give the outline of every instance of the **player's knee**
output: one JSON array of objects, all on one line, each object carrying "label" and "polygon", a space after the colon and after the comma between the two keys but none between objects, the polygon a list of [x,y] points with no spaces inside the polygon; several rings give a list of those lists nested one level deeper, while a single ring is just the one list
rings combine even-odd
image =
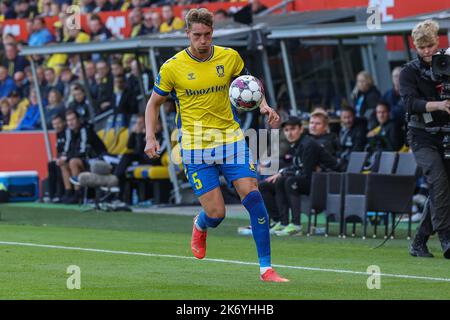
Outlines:
[{"label": "player's knee", "polygon": [[208,217],[213,218],[224,218],[226,213],[225,206],[220,206],[220,205],[215,207],[209,208],[206,210],[205,211]]},{"label": "player's knee", "polygon": [[81,160],[77,158],[74,158],[69,161],[69,166],[72,168],[77,167],[77,168],[82,166],[82,164]]}]

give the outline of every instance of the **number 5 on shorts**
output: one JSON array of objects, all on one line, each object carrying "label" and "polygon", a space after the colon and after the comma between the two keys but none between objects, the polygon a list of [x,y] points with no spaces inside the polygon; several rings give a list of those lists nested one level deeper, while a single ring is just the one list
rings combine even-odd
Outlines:
[{"label": "number 5 on shorts", "polygon": [[202,184],[200,180],[200,179],[197,178],[198,173],[196,172],[192,174],[192,178],[194,182],[195,186],[197,190],[202,188]]}]

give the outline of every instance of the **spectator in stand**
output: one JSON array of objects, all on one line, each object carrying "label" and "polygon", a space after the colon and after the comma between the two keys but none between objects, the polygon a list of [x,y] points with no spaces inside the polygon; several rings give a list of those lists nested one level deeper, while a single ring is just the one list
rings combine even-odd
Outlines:
[{"label": "spectator in stand", "polygon": [[81,12],[84,13],[92,13],[96,7],[95,1],[93,0],[81,0]]},{"label": "spectator in stand", "polygon": [[112,34],[111,33],[102,22],[100,17],[96,14],[93,14],[89,17],[88,24],[90,31],[90,37],[92,41],[104,41],[110,38],[112,38]]},{"label": "spectator in stand", "polygon": [[42,8],[39,13],[39,16],[44,17],[48,17],[53,16],[52,13],[52,0],[43,0],[42,3]]},{"label": "spectator in stand", "polygon": [[107,62],[102,60],[102,61],[97,62],[96,67],[97,72],[96,75],[96,82],[98,86],[98,91],[96,99],[96,102],[99,108],[97,111],[98,114],[103,112],[109,108],[113,93],[113,78],[111,73]]},{"label": "spectator in stand", "polygon": [[61,169],[65,191],[62,201],[63,203],[72,204],[77,203],[81,197],[78,179],[78,174],[88,169],[89,165],[89,159],[96,158],[106,153],[106,149],[103,143],[91,127],[83,124],[79,116],[76,111],[69,109],[65,113],[66,118],[67,128],[65,132],[66,139],[63,151],[60,156],[56,161],[56,165]]},{"label": "spectator in stand", "polygon": [[7,67],[8,71],[8,74],[12,77],[16,72],[20,71],[24,71],[25,67],[29,65],[29,62],[26,57],[18,55],[18,51],[17,46],[16,44],[8,44],[4,46],[5,52],[5,57],[1,64],[6,67]]},{"label": "spectator in stand", "polygon": [[66,140],[66,136],[65,132],[66,128],[64,117],[64,115],[56,114],[50,120],[52,126],[56,133],[56,155],[55,160],[50,161],[48,164],[48,183],[49,201],[55,203],[59,203],[61,199],[64,194],[64,186],[62,174],[60,167],[58,167],[56,163],[57,159],[62,157]]},{"label": "spectator in stand", "polygon": [[399,92],[400,88],[400,83],[399,79],[400,75],[401,67],[395,67],[392,72],[392,76],[393,88],[386,91],[383,97],[383,101],[389,104],[390,108],[390,118],[396,122],[400,126],[404,126],[406,121],[405,116],[406,112],[404,104]]},{"label": "spectator in stand", "polygon": [[88,121],[90,117],[88,101],[83,86],[78,83],[76,83],[72,86],[71,91],[72,101],[68,104],[68,109],[76,111],[78,116],[82,121],[86,122]]},{"label": "spectator in stand", "polygon": [[30,83],[29,85],[28,81],[25,76],[25,73],[21,71],[19,71],[14,74],[14,78],[13,79],[16,86],[16,90],[19,94],[21,97],[26,96],[28,96],[24,92],[29,93],[29,89]]},{"label": "spectator in stand", "polygon": [[[57,2],[59,1],[51,1],[51,3],[50,16],[54,17],[58,17],[59,16],[61,12],[65,12],[66,11],[62,10],[62,6]],[[43,1],[47,1],[49,0],[45,0]]]},{"label": "spectator in stand", "polygon": [[125,78],[122,76],[118,76],[114,78],[114,92],[111,103],[111,107],[114,111],[115,114],[119,114],[118,113],[126,115],[126,125],[128,125],[130,119],[132,114],[137,114],[138,112],[136,97],[130,89],[126,85]]},{"label": "spectator in stand", "polygon": [[113,77],[124,76],[125,73],[124,68],[120,60],[118,59],[114,59],[111,64],[111,72]]},{"label": "spectator in stand", "polygon": [[156,28],[154,27],[152,19],[153,12],[149,11],[148,11],[144,13],[143,18],[142,25],[140,29],[139,35],[141,35],[157,33],[159,32],[159,26]]},{"label": "spectator in stand", "polygon": [[60,79],[56,76],[55,71],[53,68],[48,67],[44,69],[44,75],[46,83],[45,87],[44,88],[44,95],[47,96],[52,89],[55,89],[60,92],[61,96],[64,92],[64,86]]},{"label": "spectator in stand", "polygon": [[2,0],[0,3],[0,22],[1,22],[8,19],[14,19],[16,18],[16,14],[13,8],[12,4],[10,0]]},{"label": "spectator in stand", "polygon": [[32,32],[29,37],[28,41],[28,45],[31,46],[42,46],[52,41],[54,41],[54,37],[50,32],[46,26],[45,23],[44,18],[40,17],[36,17],[33,19]]},{"label": "spectator in stand", "polygon": [[127,10],[133,9],[136,8],[144,8],[149,6],[149,2],[146,0],[131,0],[131,2],[128,7]]},{"label": "spectator in stand", "polygon": [[310,135],[323,147],[333,156],[336,157],[340,149],[339,145],[339,141],[336,134],[332,132],[329,132],[329,120],[328,116],[326,112],[321,110],[317,110],[311,114],[308,130]]},{"label": "spectator in stand", "polygon": [[51,89],[48,94],[47,98],[48,102],[48,104],[45,109],[46,111],[45,116],[48,129],[52,129],[52,119],[57,115],[63,116],[66,110],[64,105],[62,101],[62,97],[60,92],[59,91],[55,89]]},{"label": "spectator in stand", "polygon": [[[84,64],[85,64],[85,68],[87,79],[87,87],[89,88],[91,96],[95,99],[97,96],[98,91],[98,87],[97,83],[95,79],[96,69],[95,63],[91,61],[85,61]],[[82,79],[82,72],[81,74],[80,73]]]},{"label": "spectator in stand", "polygon": [[63,95],[64,104],[67,105],[70,101],[71,103],[70,97],[71,99],[71,86],[77,79],[78,78],[74,75],[69,67],[64,67],[61,72],[61,76],[60,77],[62,82],[64,86]]},{"label": "spectator in stand", "polygon": [[161,16],[159,12],[153,12],[152,14],[152,18],[153,32],[151,33],[159,33],[160,31],[162,20]]},{"label": "spectator in stand", "polygon": [[85,32],[79,29],[75,28],[72,28],[67,30],[67,34],[63,41],[67,42],[84,43],[91,41],[90,40],[90,35]]},{"label": "spectator in stand", "polygon": [[367,130],[367,126],[365,118],[356,118],[354,109],[350,107],[342,107],[340,116],[341,124],[341,128],[339,134],[340,147],[339,158],[345,160],[346,163],[348,163],[350,153],[356,151],[364,151],[367,140],[366,138]]},{"label": "spectator in stand", "polygon": [[377,104],[376,109],[376,117],[378,124],[375,128],[368,132],[367,136],[368,140],[368,147],[369,151],[375,152],[384,151],[399,151],[403,145],[404,141],[404,136],[400,127],[396,124],[394,120],[390,119],[390,109],[389,105],[385,102],[382,101]]},{"label": "spectator in stand", "polygon": [[14,3],[14,9],[16,14],[16,18],[19,19],[24,19],[33,18],[38,15],[37,8],[33,6],[30,5],[28,0],[19,0]]},{"label": "spectator in stand", "polygon": [[8,126],[10,121],[11,113],[11,107],[9,102],[7,98],[3,98],[1,99],[0,100],[0,131],[2,130],[3,126]]},{"label": "spectator in stand", "polygon": [[176,30],[180,30],[184,28],[184,21],[179,18],[174,16],[173,9],[171,5],[164,5],[162,8],[162,19],[163,21],[160,27],[160,32],[163,33],[170,32]]},{"label": "spectator in stand", "polygon": [[369,130],[376,126],[376,120],[375,109],[377,104],[381,97],[381,95],[379,91],[374,84],[372,76],[366,71],[362,71],[357,74],[356,85],[352,93],[353,101],[353,105],[355,109],[357,117],[363,117],[367,119],[368,125]]},{"label": "spectator in stand", "polygon": [[1,65],[0,68],[0,98],[2,98],[6,97],[14,90],[16,90],[16,86],[13,79],[8,75],[8,71],[5,66]]},{"label": "spectator in stand", "polygon": [[95,13],[103,12],[108,11],[112,11],[112,7],[110,2],[107,0],[95,0],[95,4],[96,6],[92,12]]},{"label": "spectator in stand", "polygon": [[[131,153],[123,155],[114,171],[114,175],[118,176],[120,190],[119,195],[119,199],[124,202],[127,202],[124,198],[124,191],[127,168],[135,161],[139,164],[154,165],[161,165],[161,158],[150,159],[144,152],[146,140],[145,137],[145,124],[144,115],[140,114],[137,118],[136,123],[131,130],[127,145],[128,150],[129,149],[133,151]],[[160,145],[160,151],[164,152],[167,147],[167,144],[163,138],[161,122],[158,122],[155,136]]]},{"label": "spectator in stand", "polygon": [[[29,99],[30,103],[25,114],[23,118],[20,122],[16,129],[17,131],[26,130],[35,130],[41,128],[40,113],[39,106],[36,91],[33,87],[30,92]],[[42,102],[45,109],[46,103],[46,98]]]},{"label": "spectator in stand", "polygon": [[11,131],[16,129],[19,124],[22,120],[28,108],[29,102],[27,98],[22,99],[17,91],[12,91],[8,97],[8,101],[11,108],[11,112],[8,125],[3,125],[3,131]]},{"label": "spectator in stand", "polygon": [[142,12],[141,8],[135,8],[130,11],[130,12],[128,16],[128,19],[131,25],[131,32],[130,37],[133,38],[139,35],[140,35],[142,26],[143,19],[142,18]]},{"label": "spectator in stand", "polygon": [[126,9],[124,7],[124,1],[122,0],[110,0],[111,5],[111,9],[114,11],[126,11]]}]

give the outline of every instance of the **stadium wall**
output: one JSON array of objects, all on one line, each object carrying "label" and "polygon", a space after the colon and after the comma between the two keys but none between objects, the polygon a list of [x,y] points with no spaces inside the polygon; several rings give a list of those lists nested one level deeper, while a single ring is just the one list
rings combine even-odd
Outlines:
[{"label": "stadium wall", "polygon": [[[47,164],[48,160],[46,150],[44,136],[42,131],[37,131],[33,132],[2,132],[0,135],[0,171],[26,171],[30,170],[34,171],[38,171],[40,180],[41,180],[47,177]],[[50,143],[52,147],[52,151],[53,157],[56,153],[55,147],[56,143],[56,134],[53,132],[49,132]]]}]

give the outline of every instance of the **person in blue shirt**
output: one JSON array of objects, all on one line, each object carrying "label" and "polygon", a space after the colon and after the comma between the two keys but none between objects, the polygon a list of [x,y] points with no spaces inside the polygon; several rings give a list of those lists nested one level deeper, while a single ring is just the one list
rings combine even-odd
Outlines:
[{"label": "person in blue shirt", "polygon": [[45,20],[41,17],[36,17],[33,19],[33,23],[32,27],[33,31],[30,36],[28,40],[28,45],[31,46],[40,46],[44,45],[49,42],[54,41],[54,37],[46,27],[45,22]]},{"label": "person in blue shirt", "polygon": [[[36,89],[31,89],[29,98],[30,104],[22,120],[17,127],[15,131],[28,130],[32,130],[39,129],[41,125],[40,116],[40,112],[36,93]],[[43,102],[44,106],[46,105],[45,99]]]},{"label": "person in blue shirt", "polygon": [[405,114],[406,112],[405,107],[400,95],[400,80],[399,82],[401,67],[395,67],[392,72],[392,78],[393,86],[394,87],[385,92],[382,100],[388,103],[390,107],[390,118],[396,122],[399,126],[403,126],[405,122]]},{"label": "person in blue shirt", "polygon": [[10,92],[14,91],[16,88],[16,86],[13,80],[8,74],[8,70],[4,66],[0,66],[0,98],[3,98],[8,96]]}]

